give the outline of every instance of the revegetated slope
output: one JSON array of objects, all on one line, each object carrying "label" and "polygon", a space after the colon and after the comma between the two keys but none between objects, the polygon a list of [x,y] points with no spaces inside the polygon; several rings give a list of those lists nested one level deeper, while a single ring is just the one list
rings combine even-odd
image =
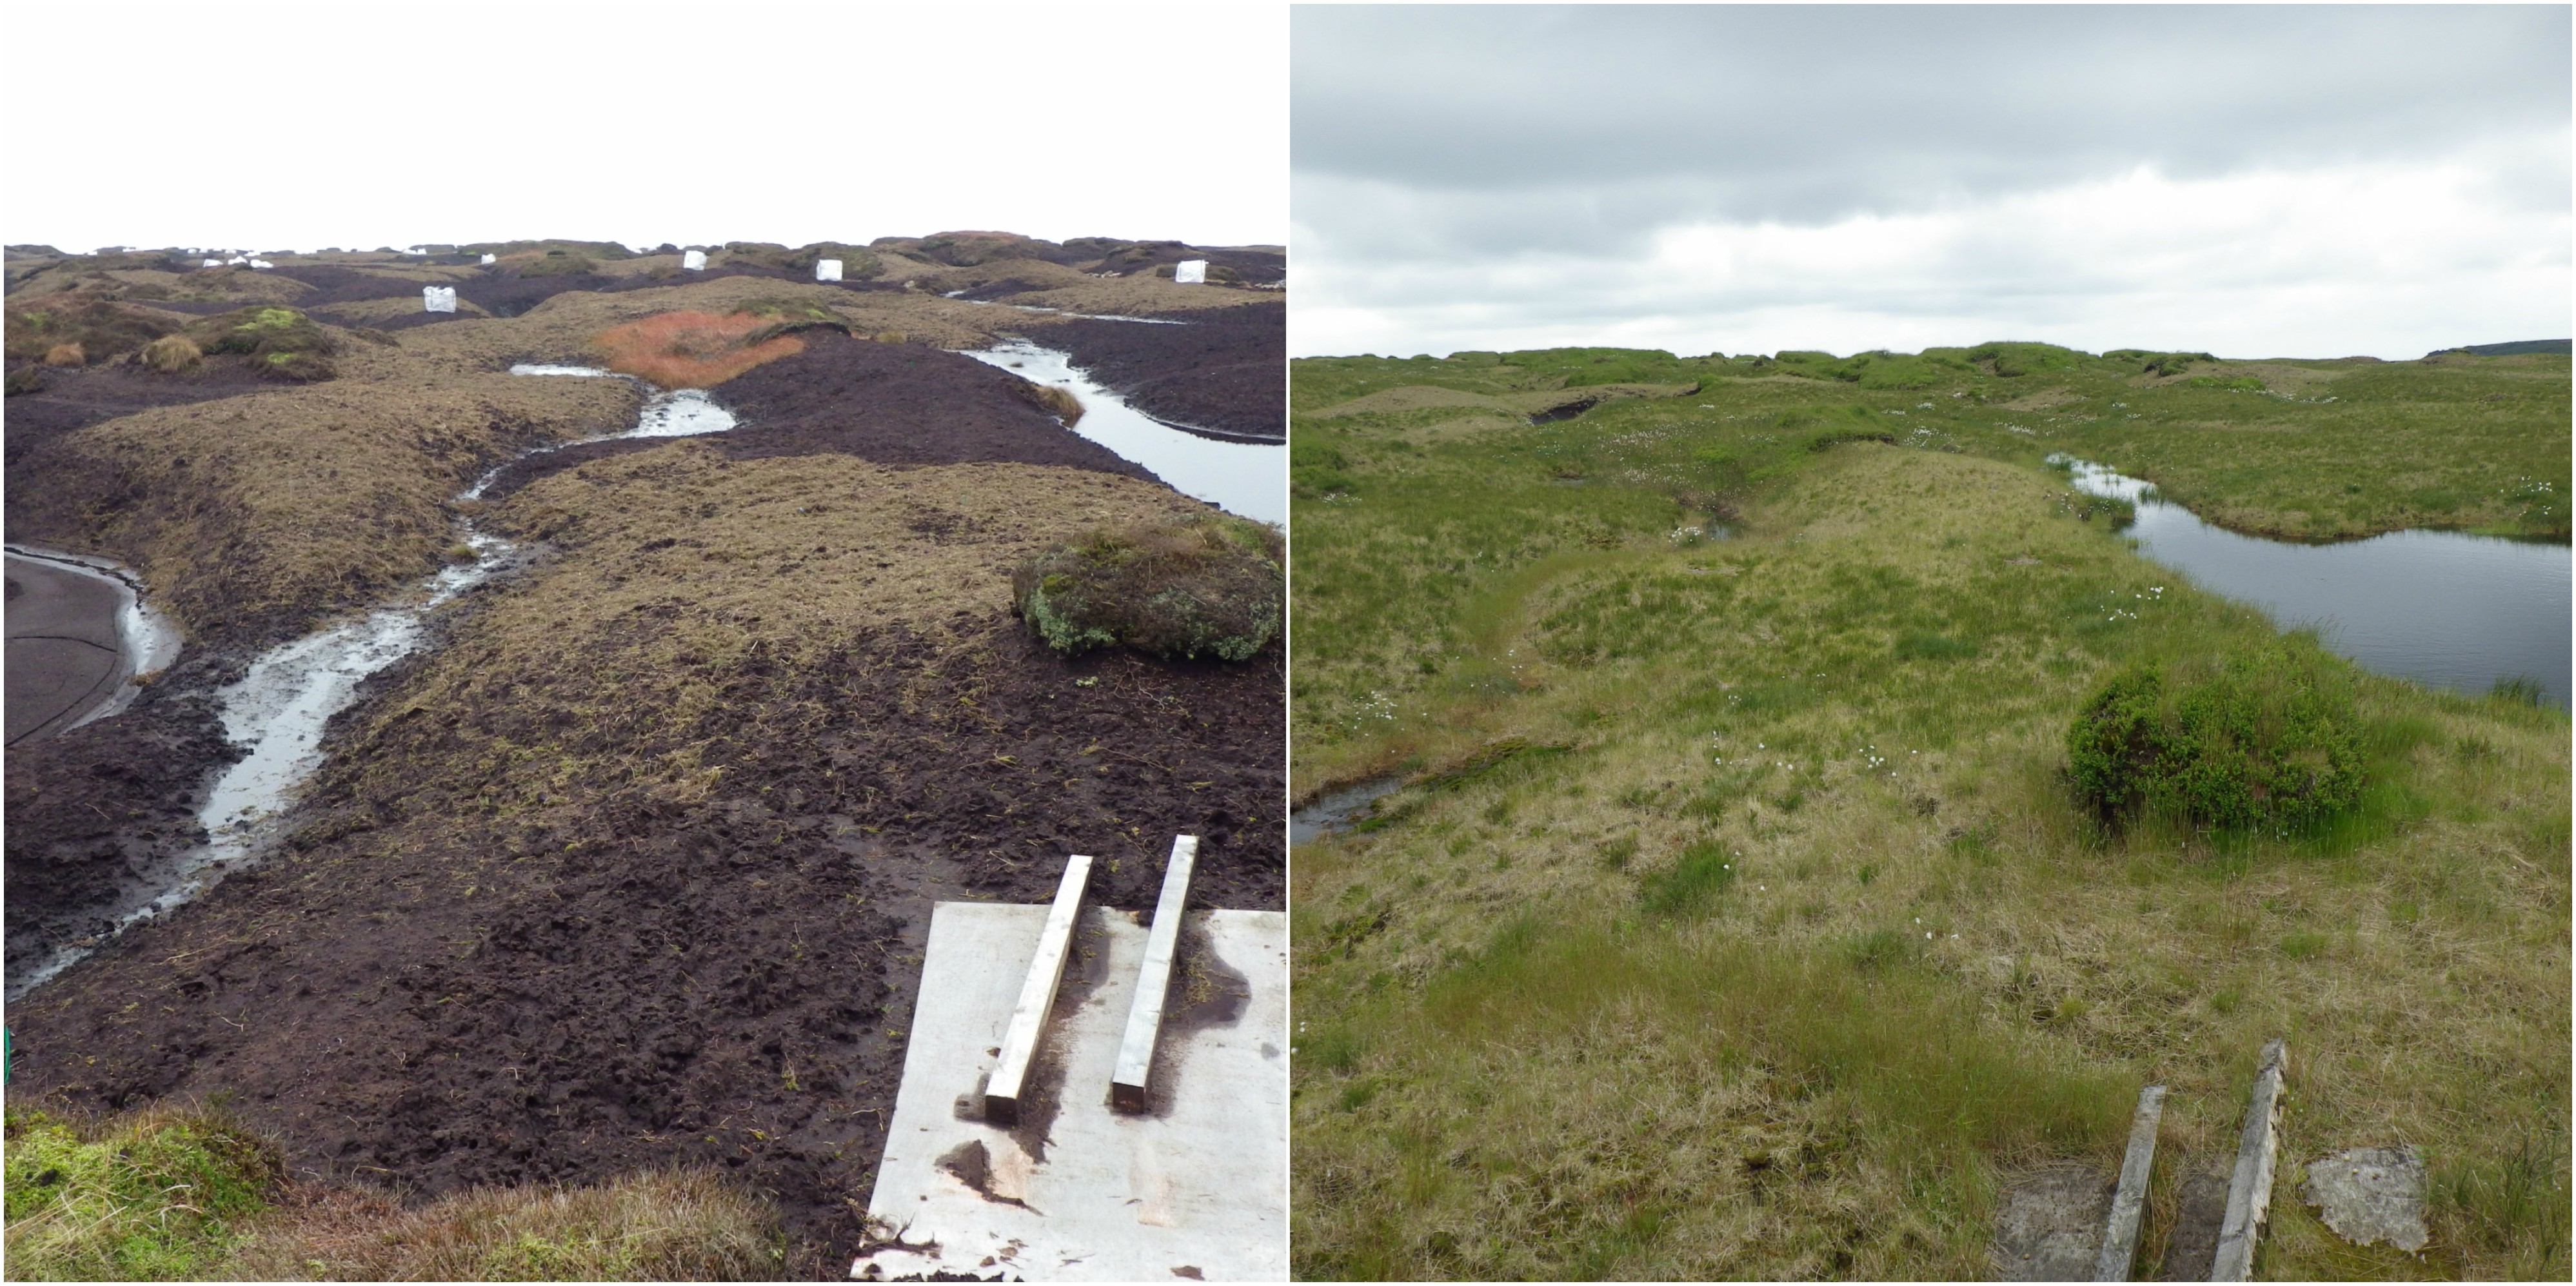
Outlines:
[{"label": "revegetated slope", "polygon": [[[1703,362],[1605,349],[1428,360],[1300,360],[1293,371],[1298,794],[1391,772],[1403,782],[1358,831],[1301,847],[1296,864],[1295,1246],[1305,1277],[1986,1277],[1998,1188],[2043,1161],[2116,1167],[2138,1085],[2171,1086],[2157,1168],[2167,1183],[2227,1161],[2261,1041],[2286,1034],[2297,1058],[2284,1166],[2347,1147],[2412,1141],[2434,1156],[2433,1247],[2424,1259],[2343,1244],[2280,1186],[2262,1271],[2274,1276],[2564,1276],[2568,1073],[2568,745],[2565,713],[2357,675],[2373,785],[2358,815],[2320,835],[2234,837],[2152,825],[2104,831],[2065,785],[2067,724],[2107,673],[2142,658],[2241,654],[2275,638],[2259,615],[2189,590],[2121,543],[2118,507],[2074,494],[2035,457],[2059,449],[2172,478],[2239,476],[2316,514],[2349,478],[2362,483],[2355,523],[2403,521],[2396,462],[2458,430],[2463,457],[2429,461],[2471,495],[2503,492],[2525,460],[2550,462],[2555,488],[2505,516],[2545,527],[2564,488],[2567,425],[2479,399],[2564,396],[2527,357],[2329,371],[2390,412],[2357,471],[2324,472],[2333,433],[2312,424],[2299,451],[2254,454],[2271,472],[2232,476],[2189,450],[2244,436],[2224,410],[2299,417],[2309,403],[2149,377],[2093,402],[2034,409],[2037,375],[1972,374],[1922,389],[1783,374],[1798,358]],[[1676,382],[1706,373],[1698,394],[1610,403],[1558,424],[1451,405],[1313,416],[1396,386],[1500,397],[1551,384]],[[2177,1206],[2159,1197],[2141,1245],[2146,1272],[2183,1270]],[[2201,426],[2155,428],[2149,394]]]}]

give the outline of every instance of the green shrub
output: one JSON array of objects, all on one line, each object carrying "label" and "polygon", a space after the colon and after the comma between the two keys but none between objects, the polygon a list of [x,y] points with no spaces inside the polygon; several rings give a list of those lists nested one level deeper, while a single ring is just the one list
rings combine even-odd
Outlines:
[{"label": "green shrub", "polygon": [[1068,655],[1119,643],[1156,656],[1244,661],[1259,652],[1279,634],[1284,606],[1283,548],[1275,528],[1208,513],[1184,520],[1101,532],[1034,557],[1014,571],[1014,610],[1051,646]]},{"label": "green shrub", "polygon": [[2079,713],[2069,733],[2070,770],[2078,795],[2109,821],[2151,812],[2227,829],[2308,827],[2354,806],[2363,788],[2364,736],[2345,669],[2313,648],[2286,641],[2218,662],[2202,659],[2168,668],[2154,663],[2133,667],[2114,677]]}]

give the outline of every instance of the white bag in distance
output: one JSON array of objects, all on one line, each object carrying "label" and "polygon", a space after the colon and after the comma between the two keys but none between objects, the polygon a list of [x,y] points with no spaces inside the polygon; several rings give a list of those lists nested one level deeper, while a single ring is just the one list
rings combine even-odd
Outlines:
[{"label": "white bag in distance", "polygon": [[497,255],[492,253],[485,253],[480,256],[480,263],[483,265],[494,265],[497,261]]},{"label": "white bag in distance", "polygon": [[837,282],[842,280],[843,261],[836,259],[823,259],[817,261],[815,268],[815,279],[820,282]]},{"label": "white bag in distance", "polygon": [[223,266],[223,261],[218,259],[208,258],[202,261],[202,266],[208,268],[214,268]]},{"label": "white bag in distance", "polygon": [[423,288],[424,311],[430,313],[455,313],[457,297],[455,288],[451,287],[428,286]]},{"label": "white bag in distance", "polygon": [[1174,280],[1176,284],[1205,284],[1208,260],[1182,260],[1175,265]]},{"label": "white bag in distance", "polygon": [[250,259],[247,265],[256,270],[262,270],[274,268],[274,264],[268,261],[257,259]]},{"label": "white bag in distance", "polygon": [[703,271],[706,266],[706,253],[699,250],[688,250],[683,253],[682,269],[689,271]]}]

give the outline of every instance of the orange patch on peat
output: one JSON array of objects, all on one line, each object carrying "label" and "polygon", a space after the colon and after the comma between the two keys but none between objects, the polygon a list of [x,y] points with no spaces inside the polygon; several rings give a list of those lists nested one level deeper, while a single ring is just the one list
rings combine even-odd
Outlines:
[{"label": "orange patch on peat", "polygon": [[657,315],[611,329],[594,338],[592,346],[610,369],[641,378],[663,388],[709,388],[765,363],[804,351],[804,343],[790,334],[755,343],[745,342],[770,322],[746,312],[723,316],[693,311],[678,311]]}]

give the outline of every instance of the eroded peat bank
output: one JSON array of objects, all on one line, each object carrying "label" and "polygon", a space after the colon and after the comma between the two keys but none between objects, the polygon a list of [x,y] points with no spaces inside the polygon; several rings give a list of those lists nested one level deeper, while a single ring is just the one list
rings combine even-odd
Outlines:
[{"label": "eroded peat bank", "polygon": [[[126,566],[183,643],[119,713],[13,744],[7,766],[12,1127],[120,1116],[218,1102],[283,1176],[187,1247],[192,1274],[263,1276],[285,1262],[394,1264],[455,1201],[498,1203],[495,1226],[573,1217],[697,1229],[729,1259],[571,1260],[542,1272],[843,1277],[856,1251],[903,1057],[930,903],[945,898],[1043,902],[1068,851],[1095,855],[1094,902],[1149,910],[1172,835],[1199,835],[1199,906],[1282,908],[1284,667],[1276,646],[1234,662],[1050,648],[1013,614],[1012,571],[1035,555],[1100,534],[1206,521],[1213,507],[1067,427],[1081,408],[969,353],[1019,341],[1101,358],[1095,403],[1276,422],[1278,404],[1235,406],[1244,361],[1280,359],[1278,252],[960,234],[798,250],[737,242],[686,271],[681,253],[564,242],[433,248],[436,253],[270,256],[270,270],[152,256],[10,256],[9,538]],[[147,1266],[65,1231],[42,1243],[59,1271],[134,1276]],[[433,1275],[539,1272],[489,1247],[436,1263]],[[1172,338],[1049,339],[1069,326],[1123,326]],[[1208,286],[1169,280],[1179,257],[1214,261]],[[299,1215],[336,1238],[327,1254],[298,1241]],[[454,289],[456,312],[424,311],[424,286]],[[843,280],[815,282],[814,258],[840,257]]]}]

